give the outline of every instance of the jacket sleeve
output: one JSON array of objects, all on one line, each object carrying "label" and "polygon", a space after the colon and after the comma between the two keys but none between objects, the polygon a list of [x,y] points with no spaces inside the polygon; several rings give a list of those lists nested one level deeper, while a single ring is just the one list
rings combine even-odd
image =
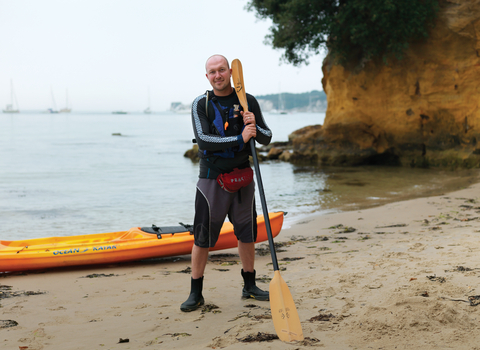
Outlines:
[{"label": "jacket sleeve", "polygon": [[211,133],[210,130],[210,122],[207,116],[205,108],[206,102],[206,95],[204,94],[195,99],[192,105],[192,123],[195,136],[199,149],[211,151],[220,151],[230,147],[240,146],[243,145],[243,139],[241,135],[224,137],[220,135]]},{"label": "jacket sleeve", "polygon": [[258,102],[254,96],[247,94],[247,99],[249,107],[255,116],[256,123],[257,133],[255,140],[263,145],[268,145],[270,142],[272,137],[272,133],[265,121]]}]

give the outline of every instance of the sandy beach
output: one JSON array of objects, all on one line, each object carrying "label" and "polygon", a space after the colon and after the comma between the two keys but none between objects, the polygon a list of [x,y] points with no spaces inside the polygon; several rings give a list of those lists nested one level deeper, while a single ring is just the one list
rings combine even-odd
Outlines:
[{"label": "sandy beach", "polygon": [[[277,238],[277,253],[282,275],[289,287],[297,306],[305,338],[301,343],[284,343],[277,339],[260,341],[275,335],[268,302],[240,299],[242,285],[239,260],[236,249],[211,253],[206,271],[204,286],[205,308],[189,313],[183,313],[178,309],[189,293],[189,256],[124,264],[0,275],[0,349],[50,349],[247,349],[304,349],[320,347],[330,349],[480,349],[480,183],[468,188],[440,196],[398,202],[371,209],[312,217],[283,230]],[[268,288],[268,282],[273,276],[271,258],[264,243],[257,244],[256,268],[259,287]]]}]

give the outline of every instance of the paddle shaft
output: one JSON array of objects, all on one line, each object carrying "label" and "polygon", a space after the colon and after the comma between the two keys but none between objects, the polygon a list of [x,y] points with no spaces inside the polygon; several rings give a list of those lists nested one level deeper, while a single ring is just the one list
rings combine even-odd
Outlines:
[{"label": "paddle shaft", "polygon": [[259,193],[265,222],[269,245],[273,266],[275,271],[279,270],[277,258],[271,228],[265,196],[261,175],[259,165],[258,158],[256,152],[255,145],[255,141],[253,137],[249,141],[253,160]]},{"label": "paddle shaft", "polygon": [[[296,307],[288,287],[280,274],[276,254],[265,197],[255,146],[255,138],[250,138],[249,142],[253,159],[257,180],[264,218],[274,270],[274,276],[270,283],[270,303],[272,314],[272,318],[276,332],[280,340],[288,342],[304,340],[302,328]],[[248,104],[244,87],[242,66],[239,59],[232,60],[232,75],[234,82],[236,92],[244,111],[248,111]]]},{"label": "paddle shaft", "polygon": [[[274,270],[275,271],[279,270],[270,222],[268,212],[259,165],[255,147],[255,141],[253,137],[249,140],[255,171],[263,212],[265,223]],[[248,103],[243,81],[243,69],[239,59],[232,60],[232,73],[235,89],[240,103],[243,108],[244,112],[248,112]]]}]

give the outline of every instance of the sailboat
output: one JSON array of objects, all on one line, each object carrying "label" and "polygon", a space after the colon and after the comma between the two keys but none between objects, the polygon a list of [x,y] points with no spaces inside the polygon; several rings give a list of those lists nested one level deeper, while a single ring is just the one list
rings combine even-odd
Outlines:
[{"label": "sailboat", "polygon": [[47,113],[59,113],[58,111],[54,97],[53,91],[53,87],[51,87],[51,94],[53,106],[53,108],[49,108],[47,109]]},{"label": "sailboat", "polygon": [[68,89],[66,89],[66,101],[65,108],[63,108],[58,112],[63,113],[69,113],[71,112],[71,108],[67,108],[69,107],[68,100]]},{"label": "sailboat", "polygon": [[150,90],[148,87],[148,106],[144,111],[145,114],[150,114],[152,113],[150,107]]},{"label": "sailboat", "polygon": [[[15,95],[13,87],[13,80],[11,80],[11,103],[6,105],[6,107],[3,111],[3,113],[19,113],[18,104],[18,102]],[[14,99],[16,104],[16,110],[14,107]]]},{"label": "sailboat", "polygon": [[287,114],[287,112],[284,108],[283,93],[279,93],[278,96],[278,109],[274,109],[270,110],[269,114]]},{"label": "sailboat", "polygon": [[278,109],[272,109],[270,112],[270,114],[287,114],[286,110],[285,109],[285,105],[283,97],[283,93],[279,91],[281,91],[281,85],[279,82],[279,87],[278,92],[279,90],[278,97]]},{"label": "sailboat", "polygon": [[278,113],[281,114],[287,114],[287,113],[285,109],[285,105],[283,97],[283,93],[280,93],[279,96],[279,109]]}]

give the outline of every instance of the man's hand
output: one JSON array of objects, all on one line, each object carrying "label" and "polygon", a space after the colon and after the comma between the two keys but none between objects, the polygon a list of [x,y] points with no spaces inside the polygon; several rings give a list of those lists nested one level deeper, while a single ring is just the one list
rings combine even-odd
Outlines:
[{"label": "man's hand", "polygon": [[248,111],[242,111],[240,112],[243,118],[243,120],[245,125],[249,124],[253,124],[255,127],[256,122],[255,121],[255,116],[252,112]]},{"label": "man's hand", "polygon": [[251,124],[247,124],[242,132],[242,135],[244,143],[247,143],[252,137],[256,137],[256,129],[255,125]]}]

